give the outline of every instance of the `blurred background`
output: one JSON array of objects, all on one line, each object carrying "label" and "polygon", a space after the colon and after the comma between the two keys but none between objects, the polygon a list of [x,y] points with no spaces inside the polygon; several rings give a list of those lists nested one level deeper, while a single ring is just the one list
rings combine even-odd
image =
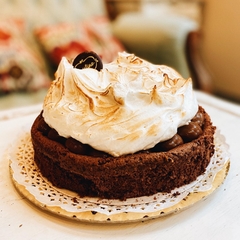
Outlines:
[{"label": "blurred background", "polygon": [[[198,35],[197,38],[193,39],[189,46],[191,52],[187,55],[196,54],[189,59],[188,66],[191,70],[192,65],[197,64],[195,61],[200,61],[198,65],[195,65],[195,70],[199,70],[199,77],[203,83],[207,79],[211,85],[211,92],[215,94],[234,101],[240,102],[240,64],[238,59],[240,58],[240,29],[239,25],[240,17],[240,1],[236,0],[224,0],[220,1],[216,0],[193,0],[159,1],[150,1],[141,1],[143,14],[147,14],[154,15],[156,21],[162,21],[163,16],[164,14],[169,15],[168,18],[173,14],[177,16],[181,15],[193,20],[197,23],[197,27],[189,30],[186,34],[186,42],[189,33],[192,31],[196,31]],[[129,9],[133,9],[134,1],[130,4],[118,3],[119,7],[122,11],[127,11],[125,6],[129,5]],[[180,29],[176,30],[176,35],[180,35]],[[195,74],[192,71],[192,75],[193,79]],[[135,9],[139,11],[141,9]],[[182,74],[184,75],[183,69]],[[171,65],[168,61],[167,63]]]},{"label": "blurred background", "polygon": [[192,77],[194,84],[194,88],[240,104],[240,72],[239,68],[240,48],[240,30],[239,26],[240,6],[240,0],[105,0],[0,0],[0,110],[29,105],[36,103],[41,103],[52,80],[58,64],[62,56],[66,56],[70,60],[80,52],[92,50],[99,54],[105,63],[113,60],[119,51],[126,51],[137,55],[155,64],[163,64],[171,66],[181,73],[184,78]]}]

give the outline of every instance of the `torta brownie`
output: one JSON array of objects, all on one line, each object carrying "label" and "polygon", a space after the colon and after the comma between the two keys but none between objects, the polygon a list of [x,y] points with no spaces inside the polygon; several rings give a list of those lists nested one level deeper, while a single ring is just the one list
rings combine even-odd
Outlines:
[{"label": "torta brownie", "polygon": [[70,151],[66,146],[66,139],[59,137],[58,140],[55,134],[55,140],[51,140],[47,136],[51,128],[46,125],[41,113],[34,122],[32,129],[32,140],[35,152],[34,159],[40,169],[42,174],[56,186],[77,192],[81,196],[91,196],[105,198],[111,198],[122,199],[147,195],[151,195],[158,192],[169,192],[175,188],[189,183],[195,180],[199,175],[203,174],[214,152],[213,137],[214,129],[208,116],[201,107],[200,110],[204,115],[203,133],[196,139],[190,142],[182,144],[168,151],[159,151],[152,149],[137,153],[118,157],[114,157],[107,154],[102,153],[97,156],[91,156],[91,149],[87,155],[76,154]]},{"label": "torta brownie", "polygon": [[[38,166],[42,174],[57,187],[63,188],[77,192],[81,196],[87,196],[111,199],[125,199],[134,197],[147,196],[160,192],[169,192],[176,188],[192,182],[200,175],[204,173],[214,153],[214,136],[215,128],[212,124],[209,116],[202,107],[192,100],[193,103],[183,103],[177,114],[181,119],[185,117],[187,110],[183,106],[186,104],[191,109],[195,108],[194,113],[189,114],[189,119],[184,120],[185,124],[177,124],[175,131],[169,138],[162,139],[136,151],[117,154],[115,150],[116,146],[112,152],[98,148],[86,141],[81,141],[70,134],[68,135],[60,132],[66,123],[60,116],[71,118],[71,110],[77,109],[64,101],[64,105],[58,101],[53,97],[62,98],[66,95],[66,89],[61,84],[61,77],[56,76],[56,80],[52,85],[45,100],[43,110],[36,119],[32,126],[31,133],[34,152],[34,160]],[[56,112],[61,114],[55,116],[54,107],[47,108],[48,104],[56,106],[55,103],[60,105],[62,110]],[[155,121],[146,134],[153,134],[154,138],[156,134],[153,129],[158,129]],[[89,114],[85,115],[80,109],[75,110],[81,112],[78,118],[80,122]],[[56,87],[64,92],[61,97],[53,91]],[[87,99],[88,106],[91,110],[94,104],[93,100]],[[170,118],[172,125],[176,122],[177,117],[172,114]],[[47,117],[52,114],[56,121],[56,128],[51,120]],[[175,84],[173,89],[170,82],[171,95],[177,92]],[[71,92],[72,97],[76,94],[80,99],[82,96],[75,92]],[[142,64],[142,60],[137,59],[137,64]],[[179,78],[172,80],[176,85]],[[163,73],[163,78],[171,73]],[[101,125],[100,130],[103,131],[102,125],[104,122],[100,121]],[[113,145],[117,145],[118,143],[113,140]],[[113,123],[114,127],[118,127],[117,123]],[[59,68],[60,75],[64,72]],[[151,116],[146,118],[151,122]],[[119,132],[125,130],[119,127]],[[69,106],[70,112],[65,111]],[[189,95],[188,89],[185,95]],[[158,124],[162,125],[162,119]],[[96,70],[101,72],[101,68]],[[139,124],[144,124],[141,120]],[[119,64],[119,58],[116,63]],[[86,97],[86,91],[83,96]],[[167,122],[169,118],[165,118]],[[135,125],[139,125],[136,121]],[[125,104],[120,103],[121,106]]]}]

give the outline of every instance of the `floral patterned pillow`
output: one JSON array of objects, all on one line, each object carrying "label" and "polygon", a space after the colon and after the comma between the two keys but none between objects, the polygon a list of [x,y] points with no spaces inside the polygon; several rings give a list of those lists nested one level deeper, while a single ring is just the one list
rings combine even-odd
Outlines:
[{"label": "floral patterned pillow", "polygon": [[24,21],[20,20],[12,20],[1,20],[0,23],[0,94],[4,94],[9,93],[15,91],[35,91],[41,88],[48,87],[50,83],[50,79],[49,77],[43,61],[37,53],[32,49],[30,44],[27,41],[24,36],[25,32],[25,25]]},{"label": "floral patterned pillow", "polygon": [[76,57],[80,53],[84,51],[94,51],[101,57],[103,62],[110,62],[116,57],[117,53],[124,50],[124,48],[122,45],[111,33],[109,20],[105,17],[95,17],[93,18],[75,23],[70,22],[66,23],[59,23],[38,28],[35,31],[36,36],[40,44],[51,60],[57,66],[63,56],[67,57],[70,61]]}]

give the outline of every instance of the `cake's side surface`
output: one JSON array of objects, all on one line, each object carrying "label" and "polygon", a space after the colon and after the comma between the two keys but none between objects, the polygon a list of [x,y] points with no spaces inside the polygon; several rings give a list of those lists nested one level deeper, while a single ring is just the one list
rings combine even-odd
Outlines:
[{"label": "cake's side surface", "polygon": [[77,192],[81,196],[90,196],[102,198],[109,198],[124,199],[128,198],[154,194],[158,192],[169,192],[175,188],[189,183],[193,181],[205,171],[214,152],[214,145],[213,141],[215,129],[208,114],[200,106],[199,111],[203,113],[204,117],[204,123],[202,127],[202,134],[195,140],[185,143],[165,152],[152,152],[151,149],[147,151],[115,157],[108,155],[100,157],[96,156],[76,154],[68,150],[65,146],[66,138],[59,141],[49,139],[40,129],[40,125],[43,120],[42,113],[38,116],[33,125],[31,131],[32,140],[34,151],[34,159],[43,175],[57,187],[64,188]]}]

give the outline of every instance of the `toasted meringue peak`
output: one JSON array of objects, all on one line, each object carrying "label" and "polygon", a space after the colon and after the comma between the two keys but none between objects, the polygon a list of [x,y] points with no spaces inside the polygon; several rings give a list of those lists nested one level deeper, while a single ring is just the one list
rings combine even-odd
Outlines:
[{"label": "toasted meringue peak", "polygon": [[71,137],[98,150],[106,152],[116,157],[121,155],[134,153],[141,150],[145,150],[154,147],[158,142],[168,140],[176,134],[177,128],[188,123],[194,116],[198,109],[198,104],[192,88],[192,79],[184,79],[181,75],[171,68],[163,65],[154,65],[134,55],[124,52],[119,54],[115,61],[104,65],[102,70],[98,71],[94,69],[76,69],[72,65],[66,58],[62,58],[57,71],[56,70],[55,78],[45,98],[43,108],[43,116],[46,122],[59,133],[62,137]]}]

